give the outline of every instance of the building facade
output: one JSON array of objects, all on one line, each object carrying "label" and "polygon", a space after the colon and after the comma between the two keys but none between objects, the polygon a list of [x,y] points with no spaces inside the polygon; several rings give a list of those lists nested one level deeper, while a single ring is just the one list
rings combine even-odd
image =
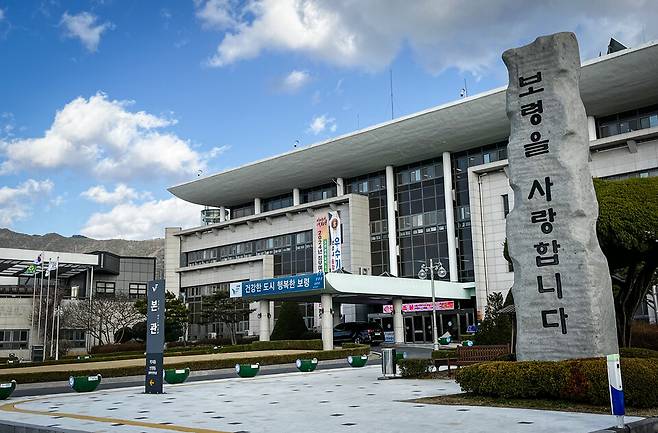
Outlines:
[{"label": "building facade", "polygon": [[[234,282],[317,272],[316,217],[332,212],[341,214],[343,266],[339,273],[397,276],[400,286],[417,276],[422,263],[439,261],[446,269],[445,284],[472,283],[476,292],[472,300],[457,299],[452,311],[446,312],[446,328],[453,327],[456,319],[462,327],[482,317],[489,292],[507,293],[513,282],[513,273],[503,256],[506,216],[514,204],[506,173],[509,124],[505,111],[505,88],[499,88],[339,137],[170,188],[172,193],[182,199],[216,209],[219,220],[196,228],[167,228],[166,233],[166,286],[184,293],[191,305],[200,302],[204,294],[227,289]],[[581,95],[587,112],[592,175],[598,177],[654,176],[658,171],[658,44],[651,43],[584,62],[581,71]],[[373,296],[359,304],[342,304],[339,320],[365,320],[387,316]],[[259,316],[269,313],[271,322],[276,318],[274,303],[270,303],[269,312],[260,309],[241,325],[245,333],[258,334]],[[303,306],[308,325],[318,327],[320,306]],[[202,339],[209,332],[198,316],[193,333]],[[417,333],[413,320],[404,324],[406,336]],[[443,293],[436,293],[439,300],[451,300]],[[427,327],[422,319],[417,327]]]}]

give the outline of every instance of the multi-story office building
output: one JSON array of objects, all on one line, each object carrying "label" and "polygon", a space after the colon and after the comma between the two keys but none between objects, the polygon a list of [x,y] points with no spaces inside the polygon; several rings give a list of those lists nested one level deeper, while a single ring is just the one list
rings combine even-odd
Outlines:
[{"label": "multi-story office building", "polygon": [[[0,248],[0,358],[6,357],[11,353],[22,359],[41,358],[40,348],[36,354],[30,349],[43,347],[45,322],[39,326],[38,320],[33,320],[33,316],[39,316],[33,310],[40,294],[45,298],[54,299],[55,289],[65,305],[70,299],[87,299],[91,296],[118,297],[133,299],[146,297],[147,282],[155,279],[156,258],[152,257],[123,257],[107,252],[98,251],[86,254],[4,248]],[[62,325],[60,333],[60,340],[66,340],[70,348],[83,350],[94,343],[83,329],[69,329]],[[58,261],[58,267],[48,272],[48,263]],[[45,338],[48,346],[52,332],[50,323]],[[42,259],[43,265],[32,266],[38,257]]]},{"label": "multi-story office building", "polygon": [[[440,261],[447,271],[436,294],[440,300],[455,302],[441,312],[440,331],[458,332],[483,314],[487,294],[495,291],[507,293],[513,282],[513,273],[502,255],[506,214],[514,206],[506,172],[509,125],[505,110],[505,88],[499,88],[325,141],[170,188],[171,193],[187,201],[219,209],[217,223],[191,228],[167,228],[166,233],[166,287],[186,293],[188,301],[201,302],[202,296],[216,290],[228,290],[231,283],[318,272],[318,216],[339,213],[342,227],[342,270],[354,275],[347,283],[360,295],[344,301],[340,310],[344,320],[378,319],[386,326],[390,310],[380,304],[392,301],[397,312],[402,301],[420,300],[411,290],[423,262]],[[658,43],[651,43],[632,49],[627,49],[585,62],[581,69],[580,93],[587,112],[592,176],[601,177],[650,176],[658,174]],[[410,306],[403,320],[396,321],[396,340],[401,340],[403,324],[406,341],[428,341],[430,337],[428,313],[413,313]],[[242,326],[244,330],[256,334],[261,326],[271,327],[262,319],[269,314],[261,296],[258,309]],[[319,307],[305,306],[307,323],[314,327],[329,304]],[[364,276],[398,276],[387,283]],[[200,335],[209,330],[200,325],[194,332]]]}]

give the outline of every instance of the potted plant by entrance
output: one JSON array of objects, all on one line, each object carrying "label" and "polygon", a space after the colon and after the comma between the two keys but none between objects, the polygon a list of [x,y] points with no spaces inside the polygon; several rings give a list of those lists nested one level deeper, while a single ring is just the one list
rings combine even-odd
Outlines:
[{"label": "potted plant by entrance", "polygon": [[240,377],[244,378],[248,378],[255,377],[259,371],[260,366],[257,362],[257,364],[236,364],[235,368],[236,372]]},{"label": "potted plant by entrance", "polygon": [[99,373],[98,375],[86,376],[70,376],[69,381],[71,388],[78,392],[89,392],[93,391],[97,388],[101,381],[102,377]]},{"label": "potted plant by entrance", "polygon": [[363,355],[359,356],[348,356],[347,360],[350,366],[355,367],[361,367],[365,366],[368,360],[368,359],[367,355]]},{"label": "potted plant by entrance", "polygon": [[311,372],[315,370],[317,366],[318,362],[317,358],[312,358],[314,359],[297,359],[296,361],[296,365],[300,372]]},{"label": "potted plant by entrance", "polygon": [[190,371],[189,367],[184,369],[164,369],[164,377],[165,381],[169,384],[176,384],[183,383],[189,377]]},{"label": "potted plant by entrance", "polygon": [[0,383],[0,400],[3,400],[9,398],[15,389],[16,387],[16,382],[17,381],[13,380],[10,382],[4,383]]}]

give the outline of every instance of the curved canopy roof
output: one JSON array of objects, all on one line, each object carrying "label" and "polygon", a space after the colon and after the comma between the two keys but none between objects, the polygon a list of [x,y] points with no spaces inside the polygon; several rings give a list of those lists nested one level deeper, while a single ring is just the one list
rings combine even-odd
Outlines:
[{"label": "curved canopy roof", "polygon": [[[505,110],[505,86],[490,91],[379,124],[312,145],[251,163],[169,188],[170,192],[181,199],[194,203],[211,206],[232,206],[246,202],[256,197],[269,197],[289,192],[294,188],[305,188],[329,182],[331,178],[343,177],[348,178],[382,170],[387,165],[397,166],[439,156],[445,151],[454,152],[505,140],[510,132]],[[624,50],[583,63],[581,78],[581,95],[589,115],[600,116],[654,103],[658,98],[658,42],[652,42],[636,48]]]}]

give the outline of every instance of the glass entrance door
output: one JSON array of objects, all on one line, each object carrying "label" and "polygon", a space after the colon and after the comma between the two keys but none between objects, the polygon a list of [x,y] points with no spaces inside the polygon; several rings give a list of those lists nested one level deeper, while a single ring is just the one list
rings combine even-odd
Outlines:
[{"label": "glass entrance door", "polygon": [[414,334],[414,343],[421,343],[426,341],[425,336],[424,318],[420,315],[415,315],[417,316],[413,316]]}]

